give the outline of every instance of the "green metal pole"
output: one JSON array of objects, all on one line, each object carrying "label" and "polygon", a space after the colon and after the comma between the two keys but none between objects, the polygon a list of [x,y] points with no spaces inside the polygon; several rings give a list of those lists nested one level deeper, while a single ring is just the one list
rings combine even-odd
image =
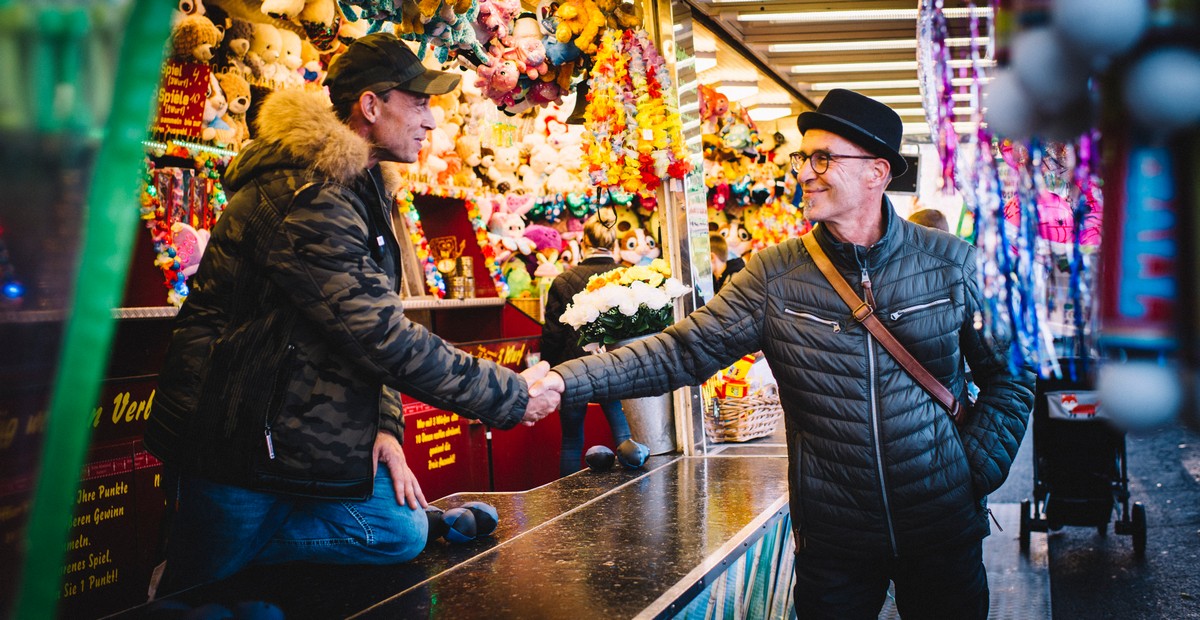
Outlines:
[{"label": "green metal pole", "polygon": [[86,212],[80,260],[45,431],[41,463],[29,521],[23,571],[17,597],[15,617],[32,619],[53,616],[58,603],[74,498],[90,436],[88,417],[96,399],[109,356],[114,326],[112,312],[123,293],[138,215],[138,169],[144,156],[141,140],[145,137],[156,95],[173,3],[151,0],[135,0],[130,12],[117,71],[114,102],[93,171]]}]

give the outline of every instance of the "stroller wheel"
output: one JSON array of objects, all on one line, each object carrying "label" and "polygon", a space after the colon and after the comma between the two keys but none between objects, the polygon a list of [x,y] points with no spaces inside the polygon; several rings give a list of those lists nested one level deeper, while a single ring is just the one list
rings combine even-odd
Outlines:
[{"label": "stroller wheel", "polygon": [[1135,556],[1139,557],[1144,557],[1147,537],[1147,528],[1145,508],[1142,503],[1136,502],[1133,507],[1131,516],[1132,528],[1132,539]]},{"label": "stroller wheel", "polygon": [[1029,552],[1031,533],[1032,506],[1029,499],[1024,499],[1020,505],[1019,538],[1019,548],[1022,553]]}]

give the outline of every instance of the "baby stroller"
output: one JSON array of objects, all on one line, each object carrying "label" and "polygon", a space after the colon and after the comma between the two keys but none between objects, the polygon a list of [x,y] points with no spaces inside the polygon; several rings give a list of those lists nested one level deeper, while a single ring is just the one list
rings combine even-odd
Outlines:
[{"label": "baby stroller", "polygon": [[1119,518],[1114,524],[1114,532],[1119,535],[1131,535],[1135,556],[1144,556],[1146,541],[1146,515],[1144,506],[1138,501],[1130,505],[1124,433],[1104,418],[1091,381],[1085,378],[1080,360],[1075,362],[1078,380],[1069,379],[1071,360],[1061,360],[1064,378],[1038,379],[1033,410],[1033,500],[1025,499],[1021,504],[1019,539],[1021,551],[1028,552],[1031,531],[1057,531],[1065,525],[1095,527],[1100,536],[1105,536],[1116,504],[1120,504]]}]

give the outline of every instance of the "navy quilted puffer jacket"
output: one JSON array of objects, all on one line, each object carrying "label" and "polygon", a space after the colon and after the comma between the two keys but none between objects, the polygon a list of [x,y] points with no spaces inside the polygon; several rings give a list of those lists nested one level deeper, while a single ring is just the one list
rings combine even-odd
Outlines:
[{"label": "navy quilted puffer jacket", "polygon": [[850,311],[818,269],[798,238],[759,252],[713,300],[661,334],[605,355],[580,358],[554,368],[566,381],[565,407],[584,402],[651,395],[699,383],[745,354],[762,349],[778,383],[785,419],[790,461],[790,496],[794,528],[809,549],[842,557],[864,558],[925,553],[976,541],[988,533],[985,497],[1005,480],[1024,433],[1033,401],[1033,373],[1023,370],[1015,376],[1008,371],[1008,334],[985,335],[974,327],[983,302],[976,280],[975,248],[951,235],[899,219],[884,199],[885,233],[870,249],[840,243],[819,225],[813,234],[860,297],[864,276],[871,281],[880,319],[929,371],[965,402],[964,360],[981,392],[967,423],[959,429],[914,379],[850,315]]}]

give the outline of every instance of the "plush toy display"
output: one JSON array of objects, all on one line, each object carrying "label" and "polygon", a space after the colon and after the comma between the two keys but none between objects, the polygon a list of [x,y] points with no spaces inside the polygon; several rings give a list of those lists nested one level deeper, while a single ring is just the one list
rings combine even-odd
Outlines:
[{"label": "plush toy display", "polygon": [[201,138],[206,141],[224,145],[232,144],[236,136],[236,132],[230,124],[226,116],[228,105],[215,73],[210,73],[209,78],[210,83],[207,94],[203,115],[203,126]]},{"label": "plush toy display", "polygon": [[223,92],[227,103],[226,117],[234,132],[229,146],[239,148],[250,137],[248,125],[246,119],[246,113],[249,109],[251,101],[251,89],[249,83],[238,73],[233,71],[217,74],[217,81]]},{"label": "plush toy display", "polygon": [[563,43],[572,42],[585,54],[591,55],[596,51],[597,43],[600,33],[607,23],[607,18],[593,0],[564,0],[555,13],[555,17],[559,20],[556,32],[556,37],[558,41]]},{"label": "plush toy display", "polygon": [[222,38],[222,34],[208,17],[198,14],[185,16],[172,31],[172,57],[183,62],[195,62],[208,63],[214,56],[215,51]]},{"label": "plush toy display", "polygon": [[270,86],[277,73],[277,67],[283,45],[279,29],[269,24],[261,23],[254,23],[254,34],[249,51],[246,55],[246,62],[250,69],[254,79],[259,85]]},{"label": "plush toy display", "polygon": [[497,147],[493,149],[493,156],[486,173],[489,181],[499,192],[504,193],[512,189],[516,189],[520,184],[520,180],[517,174],[521,164],[519,147]]},{"label": "plush toy display", "polygon": [[295,88],[303,85],[303,77],[298,73],[303,64],[302,55],[302,40],[298,34],[288,30],[279,30],[281,45],[278,72],[275,79],[280,88]]},{"label": "plush toy display", "polygon": [[221,43],[216,51],[211,63],[218,71],[236,70],[245,78],[249,79],[251,75],[249,67],[245,63],[246,55],[249,51],[254,30],[253,23],[240,19],[232,18]]},{"label": "plush toy display", "polygon": [[476,7],[476,19],[472,22],[478,42],[485,45],[497,37],[502,40],[509,38],[514,20],[521,10],[520,0],[478,0]]}]

